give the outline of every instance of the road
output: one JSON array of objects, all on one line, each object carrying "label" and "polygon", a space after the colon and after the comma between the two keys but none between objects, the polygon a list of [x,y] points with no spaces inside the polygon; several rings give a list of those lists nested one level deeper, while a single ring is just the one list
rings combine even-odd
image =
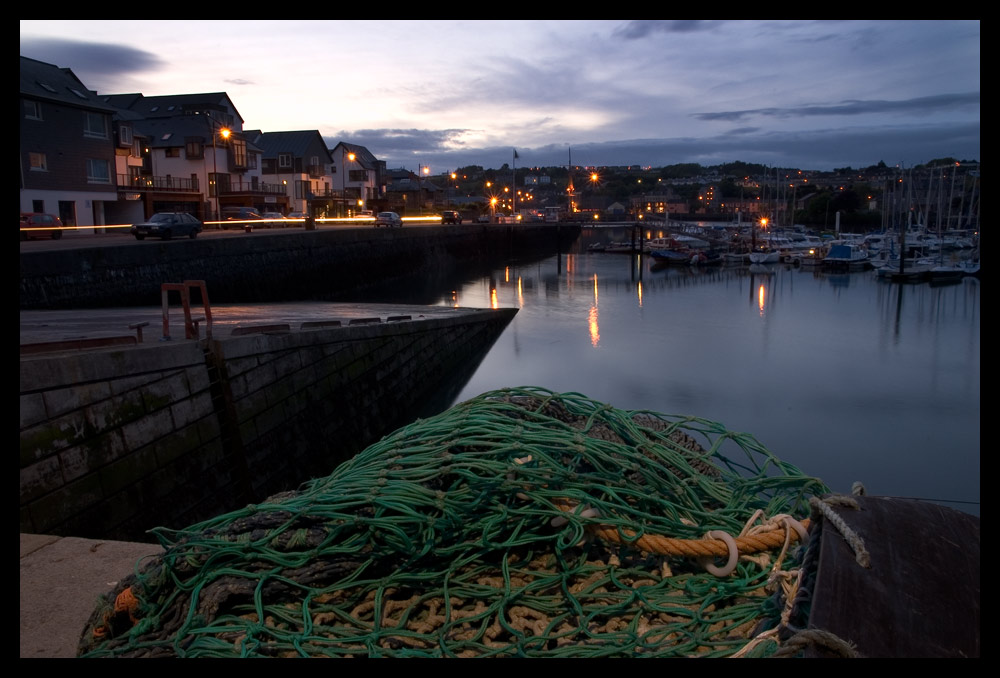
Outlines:
[{"label": "road", "polygon": [[[66,229],[61,239],[34,239],[20,242],[22,252],[63,250],[113,246],[147,246],[151,242],[163,242],[152,237],[138,242],[128,231],[128,227],[107,227],[104,233],[84,233]],[[257,227],[250,233],[245,232],[241,226],[234,226],[224,230],[211,226],[207,227],[198,235],[198,239],[211,239],[237,237],[243,238],[270,235],[292,236],[306,232],[304,226],[299,223],[293,225],[264,228]],[[317,223],[316,230],[343,230],[372,229],[373,225],[354,222],[339,222],[334,224]],[[426,217],[424,221],[417,221],[421,217],[415,217],[404,222],[404,228],[425,228],[431,226],[440,226],[440,217]],[[186,242],[189,238],[175,238],[170,242]]]}]

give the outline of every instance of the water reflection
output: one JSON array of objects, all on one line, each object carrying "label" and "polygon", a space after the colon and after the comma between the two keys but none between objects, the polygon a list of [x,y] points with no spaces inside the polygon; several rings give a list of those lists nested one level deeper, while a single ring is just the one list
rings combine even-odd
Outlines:
[{"label": "water reflection", "polygon": [[[780,266],[763,266],[763,270],[675,267],[654,269],[648,257],[587,252],[584,239],[574,252],[533,263],[510,262],[503,272],[461,285],[457,297],[462,306],[517,306],[522,309],[457,398],[462,399],[503,386],[539,385],[559,391],[577,391],[620,407],[699,416],[724,423],[729,429],[751,432],[780,457],[825,480],[836,491],[849,492],[853,480],[863,481],[871,493],[979,502],[979,349],[980,297],[978,280],[942,288],[885,284],[870,273],[832,275]],[[978,514],[978,506],[955,504],[959,508]]]}]

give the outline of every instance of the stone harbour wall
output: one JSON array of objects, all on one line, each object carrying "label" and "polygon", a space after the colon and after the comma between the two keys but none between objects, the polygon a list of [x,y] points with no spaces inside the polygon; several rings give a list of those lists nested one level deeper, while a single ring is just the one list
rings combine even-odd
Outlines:
[{"label": "stone harbour wall", "polygon": [[454,313],[366,325],[294,330],[171,343],[141,344],[130,347],[22,356],[20,368],[20,532],[94,538],[153,541],[147,530],[156,527],[180,528],[296,487],[310,478],[328,475],[334,467],[425,409],[448,406],[516,312],[512,309],[485,310],[454,309]]},{"label": "stone harbour wall", "polygon": [[471,263],[497,261],[506,258],[556,252],[580,235],[579,225],[531,224],[439,226],[395,229],[348,229],[326,228],[308,232],[236,234],[222,238],[176,239],[169,241],[146,240],[140,244],[20,253],[20,309],[28,310],[159,305],[161,285],[164,281],[205,280],[214,304],[312,299],[344,299],[370,288],[408,279],[438,276]]}]

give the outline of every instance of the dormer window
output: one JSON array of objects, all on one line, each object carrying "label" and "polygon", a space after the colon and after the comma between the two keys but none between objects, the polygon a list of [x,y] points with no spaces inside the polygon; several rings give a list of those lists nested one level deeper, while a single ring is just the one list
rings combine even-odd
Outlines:
[{"label": "dormer window", "polygon": [[292,153],[278,153],[278,165],[280,169],[290,169],[292,166]]},{"label": "dormer window", "polygon": [[133,139],[132,128],[129,126],[120,126],[118,130],[119,139],[118,140],[118,145],[122,147],[131,147],[133,144]]}]

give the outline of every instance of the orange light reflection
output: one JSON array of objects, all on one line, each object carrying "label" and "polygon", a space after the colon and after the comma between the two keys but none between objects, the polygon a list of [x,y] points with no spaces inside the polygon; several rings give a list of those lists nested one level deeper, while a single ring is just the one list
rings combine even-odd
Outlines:
[{"label": "orange light reflection", "polygon": [[598,318],[598,310],[596,306],[592,306],[589,312],[588,323],[592,346],[597,347],[600,340]]},{"label": "orange light reflection", "polygon": [[758,303],[760,314],[763,315],[765,304],[765,288],[763,284],[761,284],[758,291]]}]

